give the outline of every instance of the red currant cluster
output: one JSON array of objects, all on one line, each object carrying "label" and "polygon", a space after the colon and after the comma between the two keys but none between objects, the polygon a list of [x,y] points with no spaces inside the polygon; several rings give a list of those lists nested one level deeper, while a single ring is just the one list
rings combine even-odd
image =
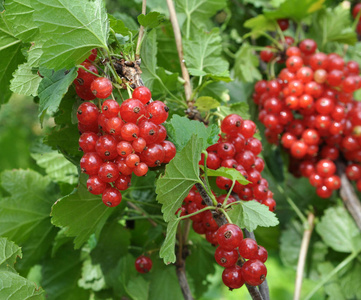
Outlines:
[{"label": "red currant cluster", "polygon": [[[216,235],[219,246],[215,252],[215,259],[218,264],[225,268],[222,274],[223,283],[232,290],[239,288],[245,283],[246,283],[252,286],[258,286],[265,280],[267,273],[267,269],[264,263],[268,257],[267,251],[261,246],[259,246],[255,240],[248,238],[243,239],[243,234],[241,229],[237,225],[231,224],[225,224],[219,228]],[[244,260],[248,258],[248,262]]]},{"label": "red currant cluster", "polygon": [[[243,120],[239,115],[231,114],[224,119],[221,124],[221,130],[223,134],[217,143],[211,146],[207,150],[208,154],[206,162],[208,168],[213,169],[217,169],[220,167],[233,168],[239,171],[250,183],[246,185],[242,185],[238,182],[236,182],[232,192],[237,193],[240,199],[246,201],[255,200],[269,207],[270,211],[274,211],[276,203],[273,198],[273,193],[268,190],[268,183],[266,179],[262,178],[261,173],[265,166],[264,161],[259,155],[262,150],[262,144],[254,135],[256,131],[256,126],[254,122],[250,120]],[[228,178],[220,176],[216,178],[216,183],[219,188],[225,190],[229,190],[232,185],[232,180]],[[201,158],[200,164],[204,164],[204,157]]]},{"label": "red currant cluster", "polygon": [[[159,166],[163,163],[167,163],[176,155],[176,149],[173,143],[165,140],[167,135],[166,129],[162,124],[168,118],[168,108],[162,101],[151,101],[151,93],[148,88],[141,86],[133,91],[132,98],[125,100],[120,106],[116,100],[106,99],[99,109],[93,102],[85,102],[80,105],[77,111],[78,125],[79,130],[82,134],[79,139],[79,145],[84,154],[80,162],[81,170],[90,176],[87,182],[88,191],[96,195],[102,194],[102,199],[105,205],[112,207],[117,206],[121,201],[122,197],[120,191],[125,190],[130,186],[132,172],[137,176],[144,176],[148,171],[148,167],[154,167]],[[92,94],[94,96],[82,98],[86,100],[97,98],[104,99],[110,96],[112,92],[112,83],[108,78],[98,77],[79,68],[76,84],[78,95],[82,97],[81,91]],[[90,62],[86,61],[82,65],[96,74],[96,70]],[[93,78],[90,84],[90,78]]]},{"label": "red currant cluster", "polygon": [[361,87],[361,80],[358,63],[354,61],[345,62],[342,57],[334,53],[328,55],[317,51],[317,45],[315,41],[307,39],[301,42],[298,47],[292,46],[287,49],[286,67],[282,69],[277,78],[269,81],[262,80],[256,83],[253,97],[254,101],[259,107],[259,119],[266,127],[265,135],[269,142],[277,144],[280,136],[282,145],[291,155],[290,169],[296,175],[301,175],[309,178],[310,183],[317,188],[316,192],[320,197],[327,198],[331,196],[333,191],[340,188],[340,178],[335,174],[336,168],[334,162],[341,154],[349,162],[361,163],[361,104],[353,99],[353,93]]},{"label": "red currant cluster", "polygon": [[148,273],[151,269],[153,264],[151,258],[148,257],[143,255],[141,255],[136,259],[135,264],[135,268],[137,271],[138,272],[143,274],[144,273]]}]

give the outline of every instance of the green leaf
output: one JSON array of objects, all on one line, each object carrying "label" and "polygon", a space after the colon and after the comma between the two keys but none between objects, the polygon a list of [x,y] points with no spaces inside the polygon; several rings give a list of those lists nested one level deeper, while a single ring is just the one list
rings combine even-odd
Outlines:
[{"label": "green leaf", "polygon": [[106,288],[106,285],[103,273],[99,264],[93,265],[91,261],[91,259],[88,259],[84,261],[82,268],[82,273],[81,277],[78,282],[79,287],[81,287],[85,289],[90,289],[94,291],[99,291]]},{"label": "green leaf", "polygon": [[44,153],[41,154],[39,153],[32,153],[31,156],[36,162],[39,166],[45,169],[45,171],[52,180],[56,182],[63,182],[71,184],[75,184],[78,180],[78,175],[76,166],[71,163],[62,155],[56,151]]},{"label": "green leaf", "polygon": [[39,105],[39,117],[42,122],[46,112],[50,114],[55,113],[58,108],[61,101],[63,97],[67,92],[69,87],[77,76],[77,72],[76,68],[72,68],[69,72],[63,69],[56,72],[49,70],[45,69],[40,71],[42,76],[44,77],[39,86],[38,95],[40,100]]},{"label": "green leaf", "polygon": [[141,52],[140,56],[142,57],[142,78],[145,84],[151,91],[155,80],[159,80],[156,73],[157,63],[157,37],[156,30],[151,30],[144,39],[142,43]]},{"label": "green leaf", "polygon": [[176,0],[176,12],[185,14],[185,20],[182,29],[186,39],[190,38],[190,32],[191,26],[198,28],[208,22],[210,17],[214,15],[219,11],[223,9],[227,6],[226,0]]},{"label": "green leaf", "polygon": [[203,96],[197,99],[194,105],[195,106],[196,106],[199,111],[208,111],[212,109],[214,109],[220,106],[220,103],[215,99],[211,97]]},{"label": "green leaf", "polygon": [[238,102],[240,103],[235,103],[228,106],[222,105],[219,109],[220,114],[224,116],[225,117],[230,114],[236,114],[240,115],[243,119],[250,119],[249,108],[248,104],[245,102]]},{"label": "green leaf", "polygon": [[80,248],[89,238],[92,233],[99,234],[109,216],[114,210],[114,208],[110,208],[104,205],[100,196],[94,195],[88,192],[86,185],[87,175],[82,174],[80,177],[80,181],[79,186],[73,193],[58,200],[53,206],[51,214],[52,218],[52,223],[57,226],[66,228],[65,235],[75,237],[74,244],[76,249]]},{"label": "green leaf", "polygon": [[265,227],[270,227],[275,226],[279,224],[279,222],[274,213],[269,211],[268,207],[259,203],[253,200],[251,201],[241,201],[241,203],[237,205],[232,206],[233,208],[228,212],[229,216],[234,224],[237,224],[240,228],[245,228],[249,231],[254,231],[258,226]]},{"label": "green leaf", "polygon": [[237,180],[240,184],[245,185],[246,185],[251,182],[245,179],[245,178],[238,170],[234,169],[227,168],[223,167],[220,167],[220,168],[216,170],[210,169],[207,170],[207,175],[213,177],[211,176],[216,177],[220,176],[228,178],[232,180]]},{"label": "green leaf", "polygon": [[28,300],[26,299],[39,300],[44,299],[42,295],[44,291],[40,288],[36,287],[35,283],[32,282],[21,276],[17,274],[14,267],[17,257],[22,257],[21,249],[14,243],[3,237],[0,237],[0,299],[21,299]]},{"label": "green leaf", "polygon": [[310,14],[322,8],[322,6],[325,0],[305,0],[301,1],[295,0],[287,0],[280,5],[278,9],[274,10],[267,10],[263,12],[267,18],[274,19],[287,18],[292,19],[298,22],[305,18]]},{"label": "green leaf", "polygon": [[334,42],[346,44],[353,45],[357,42],[357,35],[355,31],[352,27],[352,23],[349,14],[350,14],[349,9],[347,9],[341,5],[334,8],[329,8],[321,10],[315,13],[310,31],[311,37],[315,39],[318,44],[319,48],[325,49],[326,44],[330,42]]},{"label": "green leaf", "polygon": [[235,60],[234,71],[236,78],[246,82],[253,82],[262,79],[262,75],[258,69],[259,62],[258,58],[253,49],[248,43],[243,43],[235,55],[236,56]]},{"label": "green leaf", "polygon": [[41,48],[42,44],[37,43],[36,45],[32,46],[28,53],[27,62],[23,64],[19,65],[18,69],[14,72],[13,77],[11,81],[10,89],[15,93],[16,93],[28,96],[37,96],[37,91],[40,83],[42,79],[37,72],[37,68],[32,68],[38,66],[39,62],[42,52]]},{"label": "green leaf", "polygon": [[43,264],[42,271],[42,277],[41,284],[46,292],[47,299],[58,300],[89,300],[89,292],[83,289],[78,286],[78,280],[80,280],[82,263],[79,250],[74,250],[71,243],[67,243],[58,250],[53,258],[46,258]]},{"label": "green leaf", "polygon": [[39,26],[41,39],[44,41],[43,50],[43,54],[41,58],[41,64],[50,69],[54,69],[58,70],[64,68],[69,69],[82,62],[89,56],[91,49],[98,47],[107,49],[108,23],[107,16],[104,5],[104,1],[100,0],[94,0],[83,3],[71,0],[62,0],[61,2],[57,0],[31,0],[31,5],[34,9],[34,17],[35,23]]},{"label": "green leaf", "polygon": [[214,144],[218,141],[218,137],[219,129],[216,125],[212,125],[207,127],[202,123],[197,121],[192,121],[185,117],[181,117],[178,115],[173,115],[171,120],[166,122],[165,126],[167,130],[168,139],[174,143],[177,148],[177,151],[181,151],[189,141],[192,137],[194,133],[203,140],[203,148],[207,148],[209,146]]},{"label": "green leaf", "polygon": [[12,73],[15,71],[19,64],[24,63],[25,59],[21,51],[22,45],[21,41],[16,38],[15,37],[12,31],[12,29],[7,23],[7,21],[3,13],[0,16],[0,57],[5,58],[0,60],[0,105],[6,103],[9,99],[12,93],[9,88],[10,81],[12,77]]},{"label": "green leaf", "polygon": [[266,18],[264,15],[260,14],[253,18],[248,19],[244,24],[244,27],[251,29],[251,31],[252,35],[257,37],[257,33],[261,32],[272,31],[276,31],[277,28],[276,21]]},{"label": "green leaf", "polygon": [[50,222],[50,217],[51,205],[56,201],[56,196],[50,188],[57,189],[53,186],[50,186],[50,179],[30,170],[16,170],[12,171],[4,171],[1,175],[1,187],[11,195],[7,198],[0,199],[0,235],[7,237],[14,241],[22,247],[24,255],[24,259],[20,262],[20,267],[25,269],[38,262],[50,247],[56,231]]},{"label": "green leaf", "polygon": [[358,229],[353,220],[348,213],[345,208],[340,206],[341,207],[332,207],[327,209],[324,214],[320,221],[316,226],[316,230],[321,236],[324,242],[335,251],[348,253],[352,252],[361,251],[361,237]]},{"label": "green leaf", "polygon": [[[343,270],[343,271],[340,275],[340,281],[342,290],[345,295],[347,299],[361,299],[361,262],[357,259],[355,259],[352,264],[349,264],[347,269]],[[359,254],[359,258],[360,260],[361,257]]]},{"label": "green leaf", "polygon": [[108,14],[108,16],[110,28],[112,28],[116,33],[121,34],[124,36],[128,35],[130,31],[125,25],[123,21],[115,18],[114,16]]},{"label": "green leaf", "polygon": [[167,223],[173,218],[176,211],[181,205],[184,199],[193,185],[198,182],[200,182],[199,175],[199,167],[198,163],[200,159],[201,153],[204,148],[203,145],[203,139],[198,137],[197,135],[193,135],[185,147],[181,151],[177,153],[175,157],[166,167],[165,174],[158,179],[156,187],[157,201],[162,204],[162,210],[164,219]]},{"label": "green leaf", "polygon": [[32,42],[36,36],[38,34],[39,30],[33,20],[33,16],[34,10],[31,5],[31,0],[7,0],[5,6],[6,10],[5,15],[8,25],[12,28],[15,38],[16,37],[24,42]]},{"label": "green leaf", "polygon": [[139,24],[149,29],[154,28],[160,25],[164,20],[164,16],[162,15],[158,12],[153,11],[145,15],[143,14],[139,15],[137,19],[138,19]]},{"label": "green leaf", "polygon": [[200,72],[197,74],[212,74],[215,76],[219,75],[222,77],[229,77],[228,70],[229,64],[221,55],[222,51],[222,47],[221,43],[222,41],[219,30],[218,28],[214,28],[209,32],[205,32],[201,30],[196,30],[196,38],[191,40],[185,39],[183,43],[184,57],[187,68],[191,68],[193,73],[196,72]]},{"label": "green leaf", "polygon": [[[337,275],[334,275],[324,286],[325,294],[329,296],[327,299],[332,300],[346,300],[346,298],[343,293],[343,291],[338,280]],[[331,262],[327,261],[322,263],[318,266],[318,271],[320,272],[322,277],[326,277],[327,276],[333,271],[334,267]]]},{"label": "green leaf", "polygon": [[141,276],[137,276],[131,278],[127,285],[127,291],[131,298],[135,300],[147,300],[149,295],[149,290],[150,282],[146,280],[142,277]]},{"label": "green leaf", "polygon": [[165,264],[168,264],[173,263],[176,261],[175,248],[176,236],[178,225],[180,221],[180,220],[174,217],[172,220],[170,220],[167,226],[167,231],[165,240],[161,247],[160,252],[160,257],[163,258]]}]

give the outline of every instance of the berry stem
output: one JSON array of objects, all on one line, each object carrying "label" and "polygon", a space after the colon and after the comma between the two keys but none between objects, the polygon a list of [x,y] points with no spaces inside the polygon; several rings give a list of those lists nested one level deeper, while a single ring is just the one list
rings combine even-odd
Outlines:
[{"label": "berry stem", "polygon": [[[182,74],[182,76],[184,80],[184,87],[186,100],[187,102],[191,102],[192,100],[191,95],[192,97],[192,90],[190,82],[190,78],[189,73],[185,65],[185,63],[183,53],[182,40],[181,33],[179,25],[176,14],[175,8],[173,2],[173,0],[167,0],[168,10],[169,8],[170,20],[173,28],[175,39],[177,50],[181,68]],[[186,18],[189,19],[191,18]]]},{"label": "berry stem", "polygon": [[306,259],[310,241],[314,225],[314,223],[315,215],[311,212],[309,212],[307,222],[307,226],[305,226],[305,229],[303,235],[299,256],[297,267],[296,279],[295,284],[295,290],[293,299],[295,300],[299,300],[301,295],[301,292],[303,276]]},{"label": "berry stem", "polygon": [[77,65],[76,67],[80,68],[93,75],[98,77],[102,77],[102,76],[93,72],[89,70],[83,66],[81,65]]},{"label": "berry stem", "polygon": [[217,209],[224,214],[225,218],[226,218],[228,223],[233,224],[233,223],[226,211],[222,208]]},{"label": "berry stem", "polygon": [[360,251],[352,253],[348,256],[339,264],[326,276],[319,282],[316,286],[304,299],[304,300],[308,300],[326,283],[335,275],[347,265],[354,259],[359,255]]},{"label": "berry stem", "polygon": [[193,213],[189,214],[186,215],[178,218],[179,220],[188,219],[188,218],[203,212],[209,210],[213,210],[217,207],[213,206],[207,206]]},{"label": "berry stem", "polygon": [[[143,40],[144,32],[144,26],[140,26],[140,28],[137,43],[135,56],[136,60],[139,60],[140,56],[139,58],[141,46]],[[146,13],[146,0],[143,0],[142,3],[142,14],[145,15]]]},{"label": "berry stem", "polygon": [[232,183],[232,185],[227,194],[222,206],[224,209],[227,205],[227,204],[229,197],[232,192],[236,182],[236,180],[233,180]]}]

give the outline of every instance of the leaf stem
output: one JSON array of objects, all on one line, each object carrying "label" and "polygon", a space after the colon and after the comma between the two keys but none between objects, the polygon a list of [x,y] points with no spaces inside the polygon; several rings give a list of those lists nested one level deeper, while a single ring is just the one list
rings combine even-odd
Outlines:
[{"label": "leaf stem", "polygon": [[227,194],[225,199],[224,200],[222,207],[225,208],[227,205],[228,200],[230,195],[232,192],[236,182],[236,180],[233,180],[232,185]]},{"label": "leaf stem", "polygon": [[175,9],[173,2],[173,0],[166,0],[167,2],[169,12],[170,16],[170,20],[172,25],[175,38],[176,45],[182,73],[182,76],[184,80],[184,86],[186,101],[190,103],[193,99],[191,98],[192,94],[192,90],[190,82],[190,78],[189,73],[185,65],[184,57],[183,52],[182,40],[181,33]]},{"label": "leaf stem", "polygon": [[222,208],[218,208],[219,211],[223,213],[228,222],[228,223],[233,224],[233,223],[226,211]]},{"label": "leaf stem", "polygon": [[[137,43],[135,57],[137,61],[139,58],[141,46],[143,40],[144,30],[144,26],[141,25],[140,28]],[[146,0],[143,0],[142,3],[142,14],[145,15],[146,13]]]},{"label": "leaf stem", "polygon": [[283,188],[279,185],[277,185],[277,187],[281,194],[283,194],[286,199],[286,200],[298,216],[299,217],[303,224],[307,224],[307,219],[296,205],[291,198],[287,195],[286,194]]},{"label": "leaf stem", "polygon": [[336,274],[354,259],[358,256],[359,252],[356,252],[352,253],[347,257],[339,264],[319,282],[316,286],[304,299],[304,300],[308,300],[326,283]]},{"label": "leaf stem", "polygon": [[180,220],[188,219],[188,218],[203,212],[209,210],[213,209],[213,210],[217,207],[213,206],[207,206],[193,213],[189,214],[186,215],[178,218]]}]

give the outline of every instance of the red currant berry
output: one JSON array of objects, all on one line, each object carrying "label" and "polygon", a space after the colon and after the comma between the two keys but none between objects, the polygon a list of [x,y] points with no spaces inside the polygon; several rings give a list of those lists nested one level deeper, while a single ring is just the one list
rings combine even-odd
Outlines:
[{"label": "red currant berry", "polygon": [[87,152],[93,152],[97,151],[95,149],[96,143],[98,139],[98,135],[93,132],[86,132],[82,134],[79,139],[79,146],[81,150],[82,151],[86,153]]},{"label": "red currant berry", "polygon": [[105,205],[109,207],[114,207],[120,204],[122,197],[121,193],[115,188],[110,187],[105,190],[102,196],[102,200]]},{"label": "red currant berry", "polygon": [[239,252],[242,257],[246,259],[253,259],[257,256],[258,250],[258,245],[256,241],[250,238],[247,238],[243,239],[239,247]]},{"label": "red currant berry", "polygon": [[84,102],[78,107],[77,114],[77,118],[80,124],[81,123],[87,125],[89,125],[97,123],[98,119],[99,111],[96,105],[90,102]]},{"label": "red currant berry", "polygon": [[115,180],[114,185],[118,190],[124,190],[128,189],[131,185],[131,176],[127,175],[121,175]]},{"label": "red currant berry", "polygon": [[149,89],[147,87],[143,86],[138,86],[140,87],[135,88],[132,94],[132,97],[135,99],[139,100],[144,104],[148,103],[151,99],[151,93]]},{"label": "red currant berry", "polygon": [[245,282],[242,276],[241,267],[240,267],[236,265],[224,269],[223,273],[222,274],[222,280],[223,282],[230,290],[235,289],[242,287]]},{"label": "red currant berry", "polygon": [[243,238],[243,233],[242,231],[237,225],[233,224],[224,224],[218,229],[217,233],[217,237],[219,245],[224,249],[228,251],[230,251],[238,247],[239,247],[240,244]]},{"label": "red currant berry", "polygon": [[90,153],[85,153],[81,159],[80,162],[81,171],[89,175],[97,175],[100,167],[103,162],[103,161],[99,155],[97,153],[93,152],[88,152]]},{"label": "red currant berry", "polygon": [[96,151],[99,156],[103,159],[106,160],[110,160],[115,159],[118,155],[117,148],[117,144],[116,140],[113,136],[109,135],[105,135],[100,137],[99,137],[96,143]]},{"label": "red currant berry", "polygon": [[141,162],[133,169],[133,172],[136,176],[141,177],[139,176],[144,176],[146,175],[148,171],[148,167],[145,163]]},{"label": "red currant berry", "polygon": [[163,141],[160,145],[162,146],[165,152],[165,156],[163,162],[164,163],[168,163],[175,157],[176,153],[176,148],[174,144],[172,142],[168,141]]},{"label": "red currant berry", "polygon": [[126,100],[121,104],[120,109],[120,113],[121,117],[125,122],[129,122],[136,123],[143,117],[145,116],[146,112],[144,105],[141,101],[136,99],[131,98]]},{"label": "red currant berry", "polygon": [[146,109],[147,111],[147,116],[150,120],[152,122],[155,124],[160,124],[166,121],[168,117],[168,113],[169,109],[163,102],[157,100],[150,103],[148,105]]},{"label": "red currant berry", "polygon": [[163,163],[165,156],[165,151],[163,147],[161,145],[157,144],[153,144],[149,146],[148,146],[146,150],[143,151],[140,155],[141,161],[145,163],[150,167],[154,167],[159,166]]},{"label": "red currant berry", "polygon": [[104,77],[99,77],[95,79],[94,79],[90,86],[92,92],[97,98],[104,99],[110,96],[112,92],[112,83],[108,78]]},{"label": "red currant berry", "polygon": [[220,247],[217,247],[216,251],[215,252],[215,259],[218,264],[223,267],[227,268],[235,265],[238,259],[239,255],[237,250],[235,250],[227,251]]},{"label": "red currant berry", "polygon": [[253,259],[261,260],[260,261],[264,263],[266,262],[268,257],[268,253],[266,249],[262,246],[259,245],[258,248],[257,256]]},{"label": "red currant berry", "polygon": [[143,274],[144,273],[148,273],[152,268],[152,261],[150,258],[143,255],[142,255],[138,257],[135,262],[135,267],[138,272]]},{"label": "red currant berry", "polygon": [[243,264],[241,271],[242,272],[242,276],[244,279],[246,283],[252,286],[257,286],[261,284],[266,278],[267,273],[267,269],[265,265],[260,261],[256,259],[250,259]]},{"label": "red currant berry", "polygon": [[110,118],[115,117],[118,115],[120,108],[119,103],[114,100],[108,99],[107,101],[106,99],[102,105],[102,112],[105,116],[106,118]]},{"label": "red currant berry", "polygon": [[319,175],[323,177],[327,177],[331,176],[335,173],[336,169],[336,167],[334,163],[330,160],[326,159],[321,159],[316,165],[316,171]]},{"label": "red currant berry", "polygon": [[87,188],[89,192],[95,195],[98,195],[103,193],[106,189],[107,188],[111,186],[105,182],[102,181],[97,175],[93,175],[92,177],[91,175],[87,181]]}]

